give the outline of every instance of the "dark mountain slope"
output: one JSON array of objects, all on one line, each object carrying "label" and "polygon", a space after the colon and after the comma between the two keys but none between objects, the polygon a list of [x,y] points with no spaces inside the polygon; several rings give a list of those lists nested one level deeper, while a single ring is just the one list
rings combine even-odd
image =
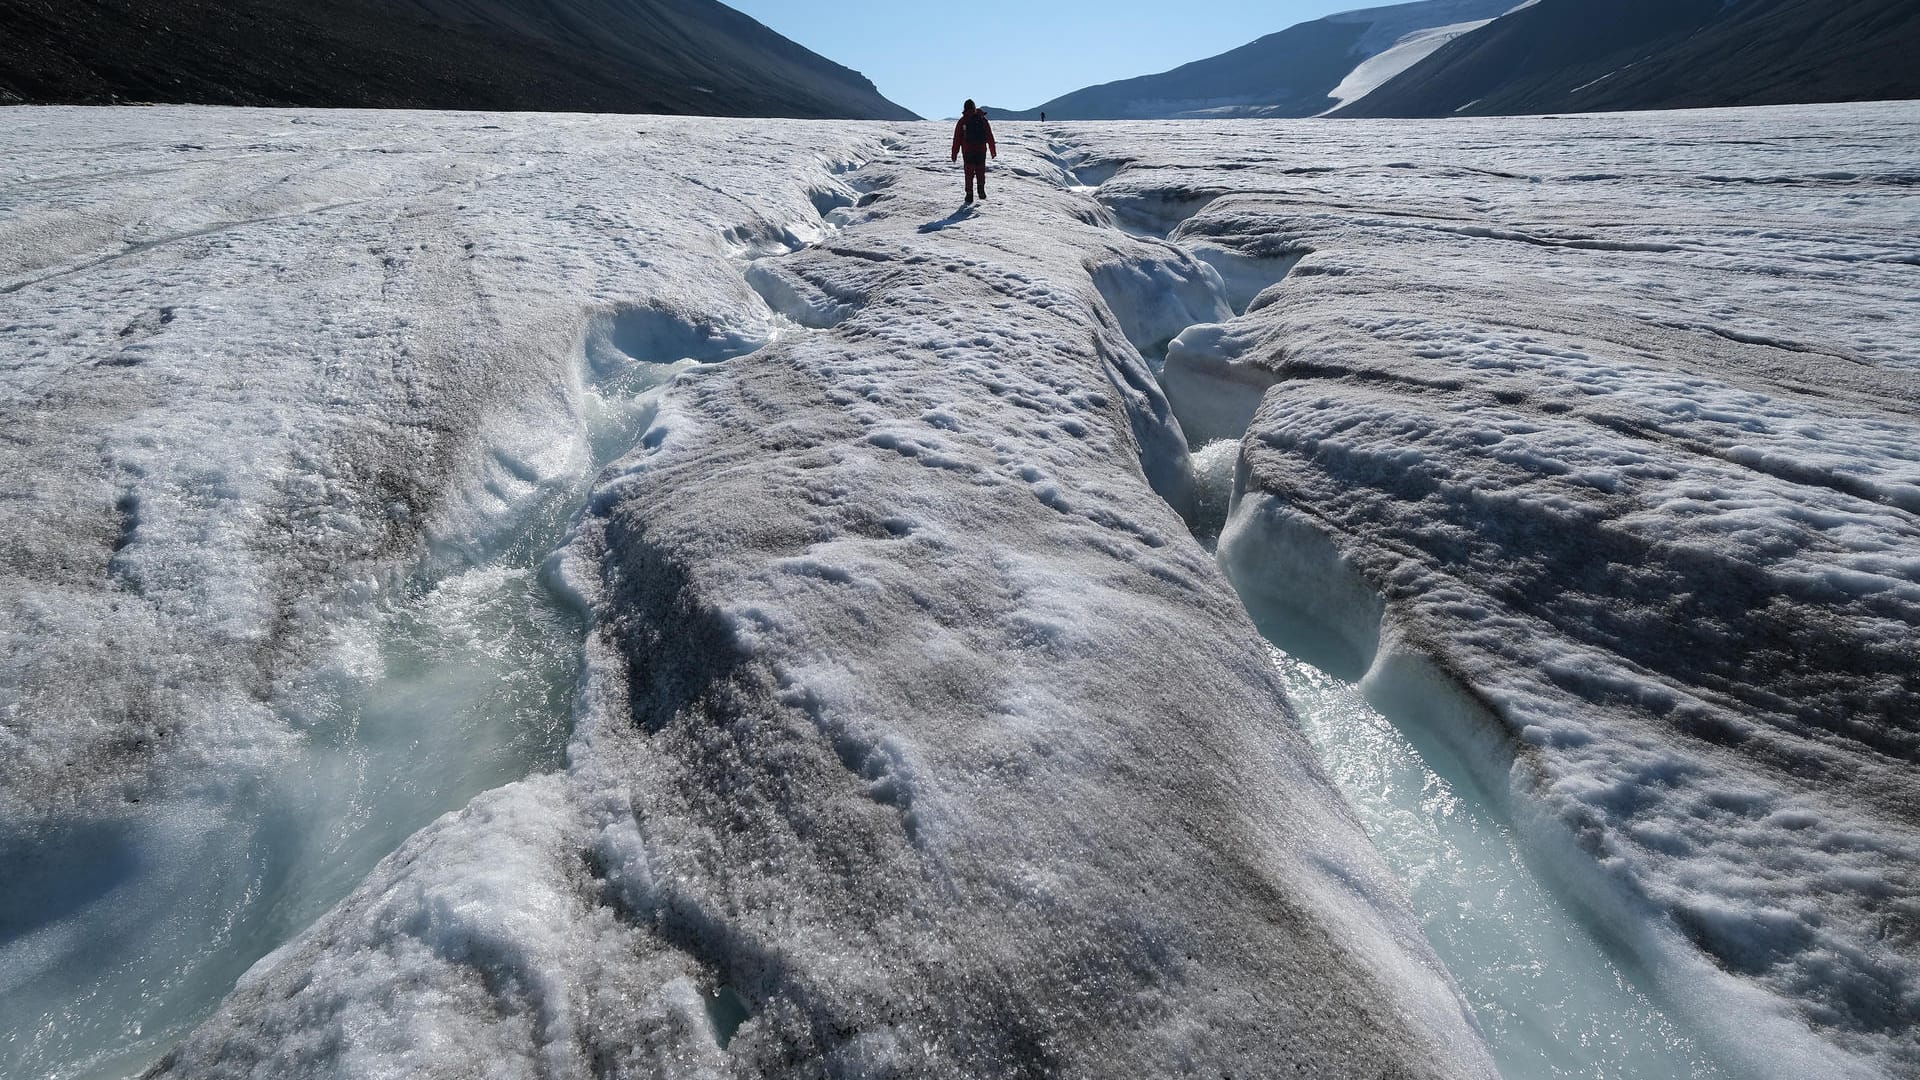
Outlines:
[{"label": "dark mountain slope", "polygon": [[90,104],[133,101],[234,105],[637,112],[893,119],[912,115],[880,96],[868,80],[803,48],[715,0],[0,0],[0,101]]},{"label": "dark mountain slope", "polygon": [[1755,105],[1920,98],[1920,4],[1913,0],[1679,0],[1546,0],[1457,39],[1335,116],[1418,117]]},{"label": "dark mountain slope", "polygon": [[1028,120],[1043,110],[1050,119],[1148,119],[1200,114],[1300,117],[1321,113],[1336,103],[1327,95],[1363,60],[1391,46],[1400,36],[1417,30],[1496,17],[1520,0],[1423,0],[1419,2],[1351,12],[1299,24],[1236,49],[1165,72],[1081,89],[1027,111],[996,110],[993,115]]},{"label": "dark mountain slope", "polygon": [[1364,28],[1317,22],[1295,26],[1224,54],[1165,72],[1082,89],[1053,100],[1038,108],[1054,120],[1158,118],[1170,112],[1268,104],[1267,98],[1303,103],[1296,115],[1307,115],[1329,107],[1326,91],[1336,85],[1355,62],[1348,57]]}]

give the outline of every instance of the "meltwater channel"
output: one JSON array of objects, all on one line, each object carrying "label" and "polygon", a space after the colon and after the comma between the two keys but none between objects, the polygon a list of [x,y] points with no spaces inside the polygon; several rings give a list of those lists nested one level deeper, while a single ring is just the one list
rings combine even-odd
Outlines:
[{"label": "meltwater channel", "polygon": [[388,601],[373,615],[341,628],[338,653],[281,707],[302,741],[292,760],[239,780],[225,794],[169,802],[120,826],[42,839],[58,850],[35,887],[1,886],[15,907],[52,907],[58,915],[0,943],[0,1076],[101,1080],[137,1075],[208,1014],[251,964],[292,937],[349,892],[377,862],[420,828],[479,793],[556,765],[566,738],[579,662],[580,619],[557,603],[525,560],[506,558],[462,570]]},{"label": "meltwater channel", "polygon": [[1335,678],[1270,645],[1270,657],[1285,684],[1311,745],[1392,871],[1407,889],[1430,941],[1462,990],[1506,1080],[1585,1077],[1594,1080],[1718,1080],[1727,1076],[1661,1004],[1635,986],[1631,969],[1611,955],[1592,930],[1532,872],[1515,837],[1463,764],[1437,741],[1398,727],[1371,706],[1354,685]]},{"label": "meltwater channel", "polygon": [[[1726,1080],[1730,1075],[1665,1005],[1637,986],[1635,966],[1608,949],[1600,936],[1535,873],[1501,811],[1467,766],[1443,741],[1416,725],[1398,725],[1367,702],[1360,687],[1297,658],[1326,651],[1326,634],[1305,623],[1261,626],[1269,652],[1312,748],[1392,872],[1407,890],[1427,937],[1461,989],[1506,1080]],[[1197,448],[1191,453],[1197,500],[1194,535],[1204,546],[1215,548],[1233,501],[1239,439],[1220,439]]]},{"label": "meltwater channel", "polygon": [[[244,970],[334,904],[406,836],[482,791],[559,764],[569,726],[583,624],[540,581],[539,563],[556,546],[585,489],[557,492],[502,544],[388,602],[370,618],[342,629],[342,648],[284,705],[308,741],[300,759],[218,813],[193,804],[139,827],[63,839],[99,873],[39,882],[60,892],[61,917],[0,944],[0,1074],[73,1080],[135,1076],[212,1009]],[[1321,761],[1412,898],[1432,943],[1461,987],[1508,1080],[1566,1077],[1712,1080],[1726,1075],[1530,869],[1511,830],[1447,748],[1398,728],[1367,704],[1357,689],[1274,648],[1271,655]],[[595,468],[620,451],[648,421],[655,389],[692,361],[640,365],[589,390],[586,402]],[[1223,448],[1210,448],[1198,470],[1206,490],[1231,477]],[[0,906],[47,898],[28,879],[1,886]]]},{"label": "meltwater channel", "polygon": [[[276,706],[298,746],[266,765],[232,761],[208,790],[150,805],[119,823],[31,834],[12,847],[0,838],[0,1079],[121,1080],[139,1075],[213,1011],[251,965],[291,939],[347,895],[379,862],[417,831],[485,791],[562,765],[580,678],[586,619],[548,586],[542,568],[583,505],[593,476],[634,444],[670,380],[698,362],[602,355],[592,339],[581,405],[587,470],[552,481],[523,504],[518,519],[485,541],[439,543],[414,582],[335,625],[329,655],[292,681]],[[746,351],[758,342],[746,340],[721,353]]]}]

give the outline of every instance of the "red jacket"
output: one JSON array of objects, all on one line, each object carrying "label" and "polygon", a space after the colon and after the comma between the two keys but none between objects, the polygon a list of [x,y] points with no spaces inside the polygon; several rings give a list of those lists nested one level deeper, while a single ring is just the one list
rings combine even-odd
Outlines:
[{"label": "red jacket", "polygon": [[[990,124],[986,124],[986,137],[983,143],[967,142],[966,135],[967,117],[963,117],[956,123],[950,160],[957,158],[964,146],[969,152],[976,153],[989,150],[997,159],[997,148]],[[974,112],[980,114],[983,124],[986,120],[984,110],[976,108]]]}]

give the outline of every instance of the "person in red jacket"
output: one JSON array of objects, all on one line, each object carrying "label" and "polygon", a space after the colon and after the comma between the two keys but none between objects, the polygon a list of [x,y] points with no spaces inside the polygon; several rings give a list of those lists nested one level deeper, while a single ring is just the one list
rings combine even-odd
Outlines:
[{"label": "person in red jacket", "polygon": [[965,101],[962,118],[956,123],[950,161],[965,154],[966,204],[974,203],[977,186],[978,198],[985,200],[986,163],[989,153],[997,160],[997,146],[985,112],[977,107],[973,99]]}]

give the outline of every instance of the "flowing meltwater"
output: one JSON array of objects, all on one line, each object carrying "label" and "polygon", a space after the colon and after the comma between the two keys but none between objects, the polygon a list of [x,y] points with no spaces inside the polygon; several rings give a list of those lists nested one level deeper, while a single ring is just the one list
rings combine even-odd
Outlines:
[{"label": "flowing meltwater", "polygon": [[588,386],[582,403],[592,470],[548,489],[514,526],[483,545],[433,553],[443,570],[336,628],[332,656],[297,680],[278,708],[302,741],[289,760],[267,769],[245,769],[227,790],[182,800],[156,824],[104,826],[29,839],[19,852],[0,849],[11,879],[0,885],[0,1076],[57,1080],[118,1080],[139,1075],[212,1011],[253,963],[290,940],[349,893],[379,861],[424,826],[483,792],[562,765],[579,675],[586,620],[546,585],[540,569],[580,510],[593,475],[630,446],[651,419],[659,388],[694,362],[629,364]]},{"label": "flowing meltwater", "polygon": [[[1534,873],[1500,812],[1458,756],[1418,727],[1399,727],[1369,704],[1358,686],[1328,674],[1284,651],[1285,638],[1265,627],[1271,655],[1314,751],[1390,868],[1407,889],[1429,939],[1462,990],[1507,1080],[1572,1077],[1612,1080],[1707,1080],[1728,1075],[1658,1003],[1635,986],[1630,965],[1611,956],[1593,931]],[[1238,442],[1220,439],[1193,453],[1198,505],[1196,537],[1211,547],[1229,510]]]},{"label": "flowing meltwater", "polygon": [[[552,598],[533,567],[508,559],[455,573],[348,629],[338,659],[310,678],[284,710],[304,733],[304,747],[291,764],[249,784],[217,813],[203,803],[187,803],[159,825],[60,838],[66,858],[89,861],[94,870],[81,879],[47,874],[59,918],[4,945],[10,970],[0,976],[0,1075],[56,1079],[135,1076],[208,1014],[250,964],[291,938],[350,891],[377,862],[425,824],[483,791],[559,764],[578,670],[582,621]],[[36,899],[17,883],[6,888],[14,904]]]},{"label": "flowing meltwater", "polygon": [[1656,1080],[1724,1077],[1724,1073],[1656,1002],[1634,986],[1627,967],[1609,955],[1591,930],[1549,891],[1528,866],[1514,837],[1468,772],[1443,746],[1397,727],[1366,702],[1359,689],[1270,646],[1271,656],[1289,691],[1311,745],[1390,867],[1410,893],[1429,939],[1460,986],[1508,1080],[1559,1077]]}]

